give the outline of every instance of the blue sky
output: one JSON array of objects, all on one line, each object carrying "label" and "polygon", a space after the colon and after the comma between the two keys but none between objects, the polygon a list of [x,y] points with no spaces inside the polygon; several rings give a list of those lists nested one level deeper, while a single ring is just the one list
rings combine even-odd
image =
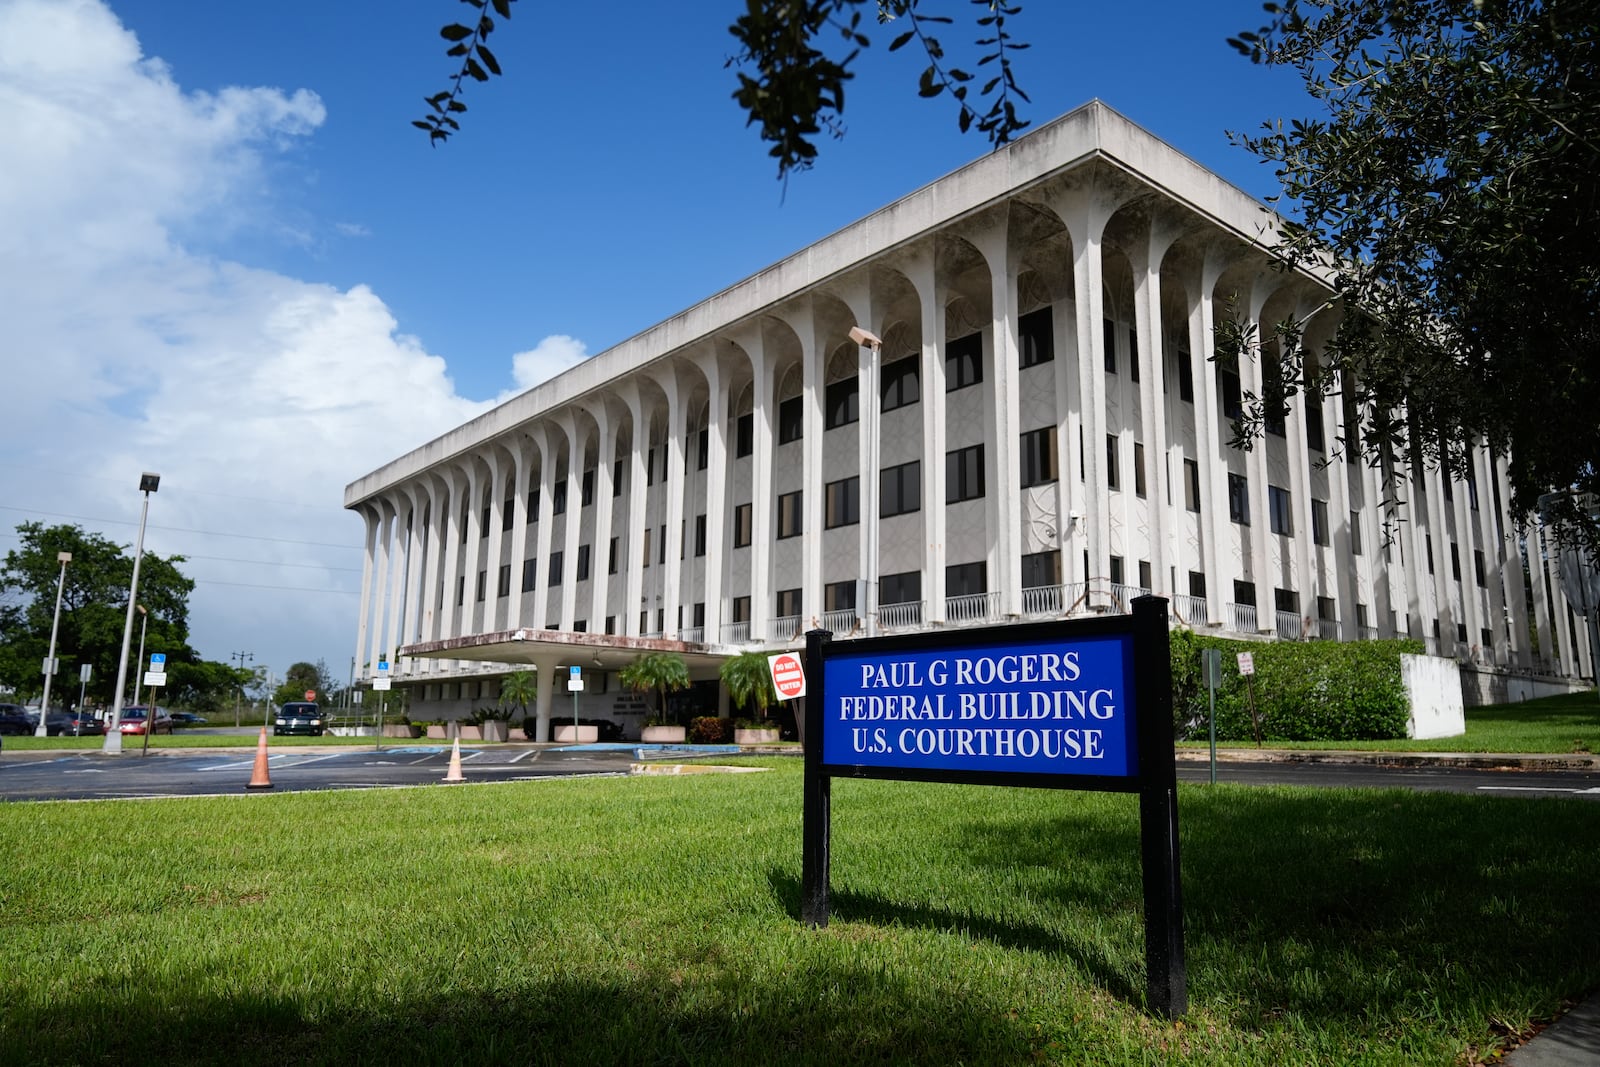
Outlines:
[{"label": "blue sky", "polygon": [[[362,524],[341,508],[343,485],[575,359],[609,347],[986,152],[980,136],[959,134],[949,100],[917,98],[918,55],[883,51],[895,31],[878,26],[846,92],[846,138],[824,143],[817,167],[780,184],[764,147],[733,102],[727,27],[740,2],[560,4],[523,0],[490,41],[507,75],[468,89],[464,132],[437,149],[411,123],[451,69],[436,29],[470,9],[448,0],[302,0],[198,6],[190,0],[0,0],[0,109],[18,120],[0,174],[0,214],[26,222],[0,238],[0,289],[16,301],[0,345],[17,412],[0,431],[0,551],[14,546],[17,521],[74,521],[131,545],[140,469],[162,472],[148,547],[192,556],[191,643],[209,659],[246,649],[280,673],[292,660],[324,658],[342,674],[354,646]],[[1035,125],[1097,97],[1246,191],[1263,198],[1276,188],[1269,170],[1227,142],[1226,132],[1312,112],[1293,79],[1249,64],[1224,39],[1262,20],[1256,2],[1096,4],[1028,3],[1012,29],[1033,46],[1016,59]],[[971,31],[958,23],[943,34],[950,52],[970,49]],[[953,0],[943,8],[960,20],[971,8]]]}]

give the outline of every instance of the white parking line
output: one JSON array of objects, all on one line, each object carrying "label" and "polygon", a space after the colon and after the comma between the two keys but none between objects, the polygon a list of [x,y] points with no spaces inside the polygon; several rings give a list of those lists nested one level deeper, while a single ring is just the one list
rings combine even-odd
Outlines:
[{"label": "white parking line", "polygon": [[1556,792],[1576,794],[1600,794],[1600,787],[1589,788],[1543,786],[1509,786],[1487,785],[1478,787],[1479,790],[1488,791]]}]

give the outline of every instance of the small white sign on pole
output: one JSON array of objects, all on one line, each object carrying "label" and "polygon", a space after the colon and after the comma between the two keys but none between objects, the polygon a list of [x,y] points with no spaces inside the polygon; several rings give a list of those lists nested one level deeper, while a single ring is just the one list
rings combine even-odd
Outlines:
[{"label": "small white sign on pole", "polygon": [[1246,652],[1237,653],[1238,668],[1240,675],[1253,675],[1254,671],[1252,653]]},{"label": "small white sign on pole", "polygon": [[779,700],[788,700],[804,696],[806,691],[804,670],[799,654],[786,652],[768,656],[769,666],[774,689]]},{"label": "small white sign on pole", "polygon": [[581,674],[581,667],[577,665],[569,666],[569,676],[567,684],[567,691],[576,693],[584,690],[584,684]]},{"label": "small white sign on pole", "polygon": [[143,685],[151,688],[164,686],[166,682],[166,673],[163,671],[159,672],[152,670],[145,673],[143,680]]},{"label": "small white sign on pole", "polygon": [[[381,676],[372,680],[371,687],[374,691],[386,691],[391,689],[391,678]],[[359,693],[355,694],[359,697]]]}]

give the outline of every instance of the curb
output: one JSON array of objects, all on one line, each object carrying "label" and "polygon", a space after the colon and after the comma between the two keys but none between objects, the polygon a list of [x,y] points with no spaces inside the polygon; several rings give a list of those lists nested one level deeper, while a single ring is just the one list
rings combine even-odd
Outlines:
[{"label": "curb", "polygon": [[[1217,762],[1266,762],[1320,764],[1362,764],[1397,768],[1450,766],[1484,770],[1600,771],[1600,756],[1580,753],[1568,754],[1368,751],[1360,750],[1246,749],[1231,748],[1217,750]],[[1209,762],[1209,750],[1183,747],[1175,750],[1178,762]]]}]

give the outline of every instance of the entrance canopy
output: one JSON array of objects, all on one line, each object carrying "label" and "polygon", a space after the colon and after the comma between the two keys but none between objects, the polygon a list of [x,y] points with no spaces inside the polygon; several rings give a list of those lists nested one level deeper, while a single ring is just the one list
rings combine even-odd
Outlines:
[{"label": "entrance canopy", "polygon": [[675,640],[522,628],[517,630],[464,636],[404,646],[397,651],[400,657],[461,660],[522,665],[553,664],[611,671],[620,669],[642,655],[655,652],[673,653],[683,657],[692,675],[715,672],[732,652],[716,646]]}]

